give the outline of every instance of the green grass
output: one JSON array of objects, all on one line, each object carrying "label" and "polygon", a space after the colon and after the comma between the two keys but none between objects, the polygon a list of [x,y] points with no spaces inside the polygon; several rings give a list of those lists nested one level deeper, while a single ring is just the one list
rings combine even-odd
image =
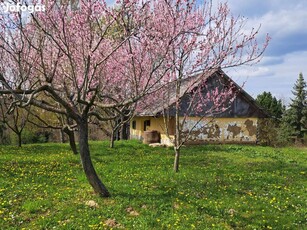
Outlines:
[{"label": "green grass", "polygon": [[[283,229],[306,229],[307,198],[306,194],[307,180],[307,149],[289,148],[277,149],[266,147],[230,145],[214,145],[187,147],[182,149],[180,172],[176,174],[172,172],[173,154],[172,149],[150,148],[135,141],[117,142],[115,149],[110,149],[107,142],[91,142],[92,157],[98,173],[112,194],[111,198],[104,199],[96,196],[87,182],[80,164],[79,156],[74,156],[69,150],[68,145],[60,144],[25,145],[20,149],[10,146],[0,146],[0,229],[106,229],[110,228],[135,229]],[[96,207],[91,207],[86,204],[91,200],[96,201]]]}]

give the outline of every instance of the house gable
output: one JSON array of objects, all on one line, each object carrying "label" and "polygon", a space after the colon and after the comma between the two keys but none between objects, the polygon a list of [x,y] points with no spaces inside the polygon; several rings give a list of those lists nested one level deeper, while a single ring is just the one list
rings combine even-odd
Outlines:
[{"label": "house gable", "polygon": [[[179,112],[180,117],[186,114],[191,117],[205,117],[228,118],[233,118],[237,117],[241,118],[252,117],[263,118],[268,117],[268,113],[258,106],[253,98],[238,85],[221,70],[217,71],[206,79],[205,87],[201,86],[201,83],[193,88],[202,87],[201,93],[205,98],[209,90],[214,90],[218,88],[220,92],[225,87],[232,87],[236,95],[234,95],[234,101],[230,102],[233,98],[229,98],[229,104],[226,98],[224,103],[227,109],[222,112],[205,112],[211,110],[213,103],[209,101],[200,112],[195,111],[189,111],[187,114],[187,107],[188,109],[190,104],[191,98],[191,93],[187,93],[182,96],[180,100],[181,100]],[[168,112],[170,116],[174,116],[176,111],[174,103],[168,108]],[[164,109],[160,108],[159,112],[153,115],[162,115],[163,110]],[[201,100],[196,98],[196,102]]]}]

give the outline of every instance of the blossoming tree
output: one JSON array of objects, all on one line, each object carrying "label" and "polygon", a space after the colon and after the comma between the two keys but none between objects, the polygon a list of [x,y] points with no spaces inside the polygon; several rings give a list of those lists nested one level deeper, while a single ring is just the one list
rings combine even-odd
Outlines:
[{"label": "blossoming tree", "polygon": [[[229,13],[227,6],[222,4],[216,14],[212,14],[211,7],[206,3],[203,8],[196,8],[195,1],[171,0],[128,0],[118,1],[114,9],[101,0],[79,1],[78,8],[52,0],[44,2],[46,12],[34,12],[26,19],[21,12],[1,13],[0,18],[0,84],[2,94],[12,94],[15,99],[14,103],[22,108],[31,105],[48,111],[66,116],[77,126],[79,137],[79,149],[82,165],[88,180],[96,193],[105,197],[111,195],[98,176],[91,161],[88,139],[88,122],[91,117],[101,120],[113,120],[131,105],[133,109],[138,101],[147,95],[152,95],[172,80],[181,79],[195,71],[205,71],[224,64],[228,66],[239,65],[257,59],[260,54],[255,41],[256,31],[244,36],[242,27],[237,25],[238,21],[228,17]],[[109,110],[117,111],[114,116],[107,116]]]},{"label": "blossoming tree", "polygon": [[[165,1],[165,4],[159,4],[157,8],[160,13],[158,20],[162,28],[175,35],[172,39],[172,46],[167,57],[170,68],[168,72],[171,83],[167,84],[153,95],[145,97],[142,104],[139,108],[141,110],[145,107],[151,107],[152,111],[156,110],[154,104],[159,104],[163,103],[163,112],[166,134],[173,144],[175,153],[174,166],[175,173],[179,170],[180,147],[192,137],[191,134],[204,121],[205,117],[213,117],[223,112],[228,109],[235,98],[237,93],[234,89],[233,82],[224,79],[222,83],[219,78],[219,74],[223,75],[222,69],[239,66],[247,64],[254,64],[259,61],[269,42],[270,38],[268,35],[262,39],[264,43],[259,47],[256,37],[260,27],[249,31],[244,28],[246,22],[244,18],[232,16],[229,8],[226,3],[220,4],[214,9],[212,5],[212,1],[204,1],[202,6],[197,6],[196,1]],[[197,114],[198,120],[195,121],[194,125],[187,130],[186,126],[188,117]],[[173,126],[169,119],[174,119],[175,125],[175,134],[172,140],[168,126]],[[210,83],[207,78],[219,72]],[[189,100],[182,101],[184,95],[189,95]],[[207,90],[206,94],[202,93]],[[221,82],[213,83],[215,81]]]}]

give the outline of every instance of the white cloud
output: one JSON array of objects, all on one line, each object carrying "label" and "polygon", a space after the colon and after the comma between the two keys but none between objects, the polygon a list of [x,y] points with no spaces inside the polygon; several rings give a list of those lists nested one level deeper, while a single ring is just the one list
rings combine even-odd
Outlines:
[{"label": "white cloud", "polygon": [[227,70],[226,72],[239,84],[245,83],[244,89],[250,94],[255,97],[264,91],[268,91],[278,98],[284,99],[288,104],[292,95],[291,89],[292,91],[294,84],[297,79],[300,72],[304,74],[306,80],[307,78],[307,64],[306,66],[307,58],[307,50],[302,52],[298,52],[286,54],[281,61],[279,59],[279,63],[275,63],[271,65],[267,65],[266,61],[276,60],[275,58],[269,59],[271,58],[264,58],[263,62],[256,66],[250,67],[240,67],[236,69]]},{"label": "white cloud", "polygon": [[261,0],[263,1],[257,0],[229,0],[227,1],[232,11],[236,14],[237,14],[251,18],[254,17],[259,17],[272,10],[277,12],[283,10],[295,11],[301,9],[305,8],[306,10],[307,4],[305,0],[296,0],[292,1],[286,0]]},{"label": "white cloud", "polygon": [[282,9],[284,10],[276,11],[271,11],[266,14],[258,19],[254,19],[253,21],[260,21],[263,26],[263,30],[270,31],[268,32],[272,33],[277,36],[282,37],[289,34],[292,34],[305,28],[307,24],[306,9],[301,9],[293,10],[287,9],[289,10]]},{"label": "white cloud", "polygon": [[289,103],[292,93],[291,91],[297,78],[299,73],[302,72],[307,80],[307,19],[306,15],[307,9],[307,0],[301,0],[290,1],[286,0],[268,0],[264,1],[254,0],[229,0],[229,5],[232,11],[236,15],[242,15],[248,18],[246,28],[256,27],[260,24],[262,25],[259,34],[259,38],[264,37],[265,33],[269,33],[272,39],[266,51],[262,60],[257,66],[249,67],[240,67],[234,70],[230,70],[229,73],[240,85],[244,81],[246,91],[255,97],[264,91],[269,91],[274,95],[284,100]]}]

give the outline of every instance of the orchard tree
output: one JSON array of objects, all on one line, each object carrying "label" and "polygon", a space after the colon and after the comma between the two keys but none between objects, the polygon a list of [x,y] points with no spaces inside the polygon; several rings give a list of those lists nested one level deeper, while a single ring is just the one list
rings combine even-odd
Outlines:
[{"label": "orchard tree", "polygon": [[118,115],[117,118],[110,122],[111,128],[112,129],[110,137],[110,148],[113,148],[114,146],[114,141],[117,140],[123,140],[127,138],[127,125],[130,121],[133,116],[134,112],[134,108],[130,107],[129,109],[125,109],[125,108],[119,113],[117,112]]},{"label": "orchard tree", "polygon": [[[15,98],[15,104],[21,107],[32,105],[48,111],[66,116],[76,125],[79,136],[79,149],[82,165],[88,180],[95,192],[105,197],[111,195],[99,178],[91,160],[88,141],[88,124],[91,117],[101,120],[115,120],[119,115],[109,116],[103,111],[114,110],[123,111],[123,108],[132,107],[141,99],[147,95],[152,95],[172,80],[178,82],[176,88],[179,93],[181,79],[198,71],[209,71],[217,67],[228,67],[240,65],[257,60],[264,49],[259,49],[255,37],[257,29],[245,34],[240,19],[231,17],[227,5],[223,5],[214,13],[211,6],[205,2],[202,8],[196,8],[196,1],[170,0],[131,0],[117,1],[116,11],[103,1],[80,1],[77,10],[67,4],[58,5],[56,1],[44,1],[46,11],[32,13],[27,21],[20,12],[3,13],[0,17],[0,82],[5,89],[1,90],[1,94],[12,94]],[[120,33],[112,37],[115,27]]]},{"label": "orchard tree", "polygon": [[[14,12],[2,14],[0,18],[0,61],[0,80],[3,87],[2,94],[12,94],[15,98],[15,104],[21,107],[32,105],[48,111],[66,116],[73,120],[77,127],[79,135],[79,150],[83,168],[88,180],[95,192],[103,196],[110,196],[109,192],[99,178],[92,163],[88,143],[88,122],[91,116],[101,120],[115,119],[117,117],[106,117],[99,111],[113,109],[120,109],[135,103],[141,98],[159,88],[162,82],[167,82],[168,75],[166,74],[168,69],[166,58],[174,35],[165,37],[153,12],[159,13],[156,8],[165,1],[122,1],[120,9],[114,10],[108,7],[104,1],[79,1],[79,10],[73,10],[67,4],[57,5],[57,1],[49,1],[45,3],[46,11],[30,14],[30,18],[26,20],[22,13]],[[121,28],[122,33],[120,39],[109,36],[108,30],[114,26]]]},{"label": "orchard tree", "polygon": [[[65,133],[68,137],[68,138],[71,150],[72,150],[73,154],[78,154],[77,146],[76,144],[74,132],[76,125],[74,125],[72,120],[68,117],[62,114],[58,114],[52,113],[36,107],[36,109],[31,111],[28,111],[30,114],[28,121],[30,123],[42,129],[48,129],[59,130],[60,132],[60,137],[63,144],[65,141]],[[25,108],[26,111],[29,108]]]},{"label": "orchard tree", "polygon": [[[191,138],[191,133],[204,121],[205,117],[213,117],[227,110],[233,101],[237,92],[234,91],[233,82],[228,81],[225,76],[223,81],[216,84],[211,83],[219,80],[220,75],[223,79],[224,74],[222,69],[239,66],[246,64],[254,64],[258,62],[268,44],[270,38],[268,36],[264,38],[264,42],[262,46],[258,46],[256,37],[260,29],[252,29],[249,31],[244,28],[245,20],[240,17],[234,17],[226,3],[218,5],[217,9],[213,9],[212,1],[204,1],[202,5],[198,7],[195,1],[166,1],[157,6],[157,11],[162,12],[157,18],[166,37],[176,34],[173,38],[168,58],[170,69],[169,71],[171,84],[167,84],[157,93],[148,98],[142,107],[155,106],[149,101],[155,101],[162,100],[166,109],[163,111],[166,134],[170,137],[169,132],[170,119],[175,119],[175,134],[172,140],[174,147],[175,154],[174,163],[174,170],[176,173],[179,169],[180,148]],[[199,117],[192,127],[187,128],[187,118],[190,116]],[[190,99],[187,101],[182,101],[183,95],[189,95]],[[209,84],[208,77],[214,75],[213,80]],[[220,85],[215,88],[214,85]]]},{"label": "orchard tree", "polygon": [[12,99],[14,98],[6,96],[0,96],[0,122],[1,122],[13,132],[17,137],[17,146],[20,147],[22,146],[22,134],[25,127],[29,120],[30,111],[29,113],[30,108],[27,109],[29,110],[24,110],[13,104]]}]

